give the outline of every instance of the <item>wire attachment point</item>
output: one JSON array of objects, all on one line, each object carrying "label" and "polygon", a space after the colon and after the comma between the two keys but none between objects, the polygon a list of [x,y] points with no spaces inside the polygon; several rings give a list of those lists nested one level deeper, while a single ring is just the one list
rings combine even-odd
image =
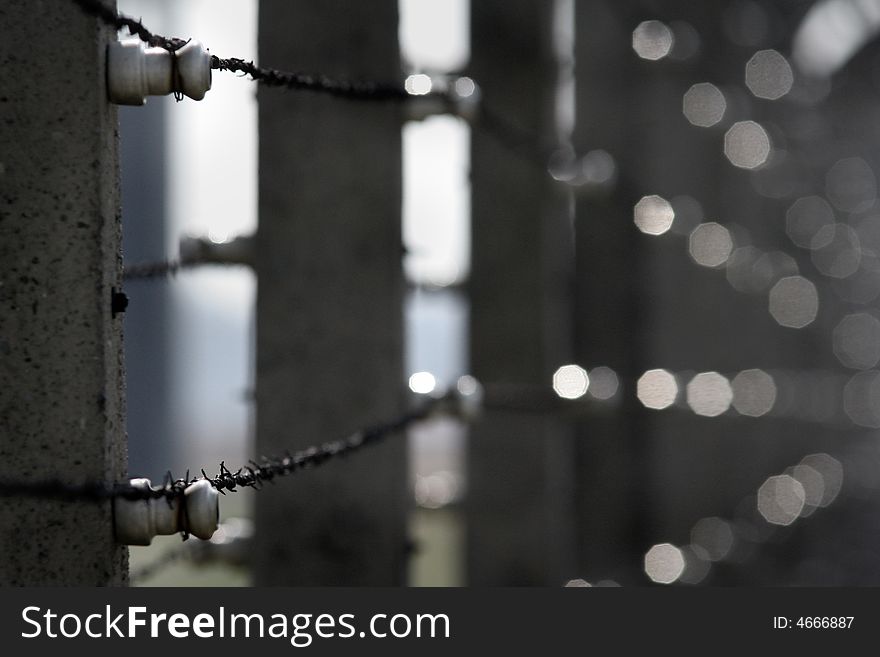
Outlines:
[{"label": "wire attachment point", "polygon": [[130,480],[128,488],[131,495],[121,494],[114,498],[114,519],[116,540],[120,543],[131,545],[150,545],[152,538],[158,535],[170,535],[180,532],[203,539],[210,539],[219,524],[219,495],[217,489],[206,479],[198,480],[180,487],[176,495],[167,495],[169,487],[176,486],[173,482],[154,489],[149,479],[139,478]]},{"label": "wire attachment point", "polygon": [[108,45],[107,77],[109,101],[121,105],[143,105],[148,95],[184,95],[195,100],[202,100],[211,86],[211,54],[199,41],[191,40],[173,51],[160,47],[146,47],[144,43],[135,41],[115,42]]}]

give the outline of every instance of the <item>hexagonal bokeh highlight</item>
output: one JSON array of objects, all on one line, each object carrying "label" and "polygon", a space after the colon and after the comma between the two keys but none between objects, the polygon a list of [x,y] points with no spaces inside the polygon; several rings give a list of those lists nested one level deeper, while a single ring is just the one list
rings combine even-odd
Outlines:
[{"label": "hexagonal bokeh highlight", "polygon": [[818,503],[818,507],[827,507],[836,499],[842,487],[844,476],[844,471],[841,462],[826,453],[816,453],[805,456],[799,464],[810,467],[822,477],[822,496]]},{"label": "hexagonal bokeh highlight", "polygon": [[789,475],[770,476],[758,489],[757,500],[758,511],[768,523],[784,526],[792,524],[801,514],[804,507],[806,495],[802,484]]},{"label": "hexagonal bokeh highlight", "polygon": [[675,376],[666,370],[662,369],[653,369],[645,372],[637,381],[637,397],[646,408],[657,410],[665,409],[675,403],[679,389]]},{"label": "hexagonal bokeh highlight", "polygon": [[696,263],[703,266],[712,268],[722,266],[729,258],[734,246],[732,237],[729,230],[717,222],[708,222],[699,225],[691,233],[689,237],[689,254]]},{"label": "hexagonal bokeh highlight", "polygon": [[787,94],[793,86],[794,78],[791,66],[785,57],[776,50],[761,50],[753,55],[746,64],[745,77],[746,85],[755,97],[770,100],[776,100]]},{"label": "hexagonal bokeh highlight", "polygon": [[616,372],[611,368],[604,366],[599,366],[589,371],[589,387],[588,391],[591,397],[598,400],[605,401],[613,398],[617,393],[619,389],[619,378]]},{"label": "hexagonal bokeh highlight", "polygon": [[832,340],[833,350],[837,358],[844,366],[854,369],[866,370],[875,367],[880,360],[880,320],[868,313],[861,312],[847,315],[837,324],[832,333]]},{"label": "hexagonal bokeh highlight", "polygon": [[670,543],[662,543],[653,546],[646,554],[644,560],[644,571],[653,582],[664,584],[670,584],[679,579],[685,569],[685,560],[681,550]]},{"label": "hexagonal bokeh highlight", "polygon": [[820,272],[829,277],[839,279],[848,278],[858,271],[862,255],[861,243],[855,230],[847,224],[835,223],[821,227],[811,241],[810,247],[811,251],[810,257],[813,263]]},{"label": "hexagonal bokeh highlight", "polygon": [[813,195],[799,198],[789,207],[786,213],[786,232],[793,243],[802,248],[810,248],[813,240],[816,235],[823,227],[833,225],[835,221],[834,211],[826,200],[818,196]]},{"label": "hexagonal bokeh highlight", "polygon": [[655,20],[648,20],[639,24],[632,33],[632,48],[640,58],[653,61],[659,60],[669,55],[674,44],[674,36],[672,31],[665,23]]},{"label": "hexagonal bokeh highlight", "polygon": [[640,199],[634,207],[634,223],[641,232],[650,235],[660,235],[668,231],[672,225],[675,217],[675,213],[670,203],[665,199],[657,195],[649,195]]},{"label": "hexagonal bokeh highlight", "polygon": [[692,125],[699,127],[712,127],[721,121],[727,109],[727,103],[723,92],[712,83],[697,83],[690,87],[683,97],[682,104],[682,110],[685,117]]},{"label": "hexagonal bokeh highlight", "polygon": [[745,169],[754,169],[764,164],[767,160],[771,151],[771,142],[764,128],[757,123],[751,120],[734,123],[725,135],[724,146],[724,152],[727,158],[734,166]]},{"label": "hexagonal bokeh highlight", "polygon": [[587,372],[579,366],[574,364],[560,366],[553,375],[552,384],[555,393],[560,397],[566,399],[577,399],[583,396],[587,392],[590,382]]},{"label": "hexagonal bokeh highlight", "polygon": [[849,157],[838,160],[828,171],[825,179],[826,196],[834,207],[841,211],[848,212],[858,212],[866,210],[872,206],[877,198],[877,181],[874,171],[867,161],[859,157]]},{"label": "hexagonal bokeh highlight", "polygon": [[736,411],[743,415],[751,417],[760,417],[770,412],[775,404],[777,396],[777,388],[773,376],[760,369],[748,369],[738,373],[731,383],[733,395],[732,404]]},{"label": "hexagonal bokeh highlight", "polygon": [[686,390],[688,406],[698,415],[709,417],[715,417],[722,414],[728,410],[731,404],[733,396],[730,384],[727,378],[717,372],[704,372],[696,375],[688,384]]},{"label": "hexagonal bokeh highlight", "polygon": [[844,412],[855,425],[873,429],[880,428],[880,373],[872,369],[855,374],[845,385],[843,395],[843,402]]},{"label": "hexagonal bokeh highlight", "polygon": [[799,329],[811,324],[817,316],[819,305],[818,293],[814,284],[802,276],[790,276],[781,279],[774,285],[769,294],[769,311],[776,322],[782,326]]},{"label": "hexagonal bokeh highlight", "polygon": [[785,474],[788,474],[801,484],[804,490],[804,506],[801,512],[801,517],[808,517],[818,508],[823,498],[824,492],[824,478],[818,471],[808,465],[801,463],[787,470]]}]

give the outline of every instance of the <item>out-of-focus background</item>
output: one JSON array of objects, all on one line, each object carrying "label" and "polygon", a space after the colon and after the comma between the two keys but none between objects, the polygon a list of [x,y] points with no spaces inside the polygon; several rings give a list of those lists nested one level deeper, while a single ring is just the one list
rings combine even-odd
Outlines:
[{"label": "out-of-focus background", "polygon": [[[378,104],[272,89],[215,70],[212,89],[202,103],[152,97],[144,107],[120,108],[125,264],[175,259],[187,238],[219,245],[256,233],[252,264],[186,268],[173,277],[129,281],[125,329],[130,473],[159,479],[191,468],[241,465],[290,435],[292,448],[333,439],[448,388],[481,383],[486,404],[476,423],[438,417],[409,431],[406,453],[385,445],[320,474],[222,498],[223,526],[210,547],[168,536],[131,551],[133,582],[139,585],[396,584],[416,585],[875,585],[880,583],[880,453],[876,437],[880,423],[880,213],[876,172],[880,162],[880,3],[876,0],[668,1],[402,0],[398,3],[120,0],[118,8],[162,34],[198,38],[220,56],[354,79],[404,80],[413,102]],[[430,91],[454,88],[458,105],[432,107]]]}]

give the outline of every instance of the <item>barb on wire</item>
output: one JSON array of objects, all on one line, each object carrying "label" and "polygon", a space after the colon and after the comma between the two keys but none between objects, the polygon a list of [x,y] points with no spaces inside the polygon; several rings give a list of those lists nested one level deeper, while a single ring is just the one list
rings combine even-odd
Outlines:
[{"label": "barb on wire", "polygon": [[290,72],[269,68],[260,67],[251,62],[236,58],[225,59],[214,56],[212,60],[212,68],[223,71],[238,72],[249,76],[254,80],[269,86],[283,87],[291,89],[323,92],[335,96],[363,100],[373,100],[406,101],[412,98],[402,85],[388,84],[366,81],[354,81],[332,78],[322,74],[312,74],[300,72]]},{"label": "barb on wire", "polygon": [[73,0],[83,11],[98,18],[106,24],[119,30],[127,29],[132,36],[136,36],[141,40],[153,47],[161,47],[172,52],[177,50],[187,43],[187,40],[154,34],[143,25],[141,20],[127,16],[106,5],[100,0]]},{"label": "barb on wire", "polygon": [[[243,74],[260,83],[270,86],[324,93],[339,97],[357,100],[375,101],[422,102],[426,96],[415,96],[409,93],[402,84],[392,84],[373,81],[357,81],[335,78],[322,74],[286,71],[258,66],[253,62],[238,58],[222,58],[215,55],[212,59],[212,69]],[[534,134],[483,106],[480,110],[476,126],[515,154],[534,160],[543,168],[553,148],[539,142]],[[99,0],[73,0],[82,10],[119,30],[125,29],[149,45],[161,47],[173,52],[183,46],[188,41],[175,37],[167,37],[153,33],[144,26],[140,20],[122,14],[106,6]],[[449,90],[434,90],[430,95],[453,103],[458,98]],[[174,273],[179,267],[171,266],[166,273]]]},{"label": "barb on wire", "polygon": [[290,475],[302,470],[317,467],[337,457],[343,457],[364,447],[379,442],[389,436],[403,431],[415,422],[425,419],[433,412],[436,402],[432,401],[415,410],[405,413],[393,420],[362,429],[345,438],[327,442],[284,456],[264,457],[233,472],[226,467],[225,462],[221,462],[218,474],[210,477],[203,468],[200,477],[190,478],[188,472],[185,478],[174,479],[169,472],[162,485],[147,488],[134,486],[130,483],[107,484],[96,482],[69,484],[57,479],[33,482],[23,481],[0,481],[0,497],[30,497],[63,501],[81,501],[98,502],[117,497],[128,499],[173,499],[181,497],[189,486],[203,478],[221,493],[236,492],[240,488],[262,488],[266,482],[272,482],[275,478]]},{"label": "barb on wire", "polygon": [[[315,91],[346,98],[364,100],[409,100],[412,96],[399,84],[388,84],[369,81],[353,81],[334,78],[321,74],[313,74],[301,72],[290,72],[261,67],[239,58],[222,58],[212,55],[212,69],[241,73],[249,76],[254,80],[269,86],[285,87],[291,89]],[[73,0],[82,10],[118,30],[127,29],[131,35],[136,36],[147,44],[174,52],[185,44],[186,40],[154,34],[144,26],[140,20],[124,15],[105,5],[99,0]]]}]

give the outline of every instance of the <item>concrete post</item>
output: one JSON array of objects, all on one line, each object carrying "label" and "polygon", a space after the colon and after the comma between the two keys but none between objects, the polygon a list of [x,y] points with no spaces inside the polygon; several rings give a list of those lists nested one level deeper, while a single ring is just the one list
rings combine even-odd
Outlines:
[{"label": "concrete post", "polygon": [[[402,406],[402,328],[400,108],[394,104],[359,102],[304,92],[260,89],[259,229],[256,237],[257,309],[257,452],[269,454],[343,436],[365,424],[396,415]],[[278,484],[273,493],[256,499],[255,585],[392,585],[402,583],[405,561],[405,442],[401,439],[366,450],[350,460],[337,462]],[[261,64],[357,79],[399,80],[400,75],[396,1],[353,3],[347,0],[310,0],[294,3],[272,0],[261,3],[259,22]]]},{"label": "concrete post", "polygon": [[[0,8],[0,256],[0,478],[38,480],[57,477],[72,483],[97,480],[111,483],[123,478],[126,463],[123,418],[121,316],[111,314],[111,290],[121,286],[116,110],[107,103],[104,66],[106,44],[115,34],[69,2],[5,3]],[[0,500],[0,585],[120,585],[127,581],[127,549],[114,542],[110,505],[9,498]]]},{"label": "concrete post", "polygon": [[[470,71],[479,82],[486,109],[534,135],[539,143],[514,152],[478,126],[472,136],[472,181],[471,370],[481,381],[540,385],[549,390],[555,369],[571,360],[570,279],[572,259],[571,214],[567,195],[546,171],[537,152],[557,144],[556,96],[559,67],[553,41],[554,4],[532,0],[481,0],[471,4],[472,55]],[[572,437],[570,423],[554,417],[491,411],[471,430],[468,450],[467,549],[469,585],[560,585],[573,572]]]}]

